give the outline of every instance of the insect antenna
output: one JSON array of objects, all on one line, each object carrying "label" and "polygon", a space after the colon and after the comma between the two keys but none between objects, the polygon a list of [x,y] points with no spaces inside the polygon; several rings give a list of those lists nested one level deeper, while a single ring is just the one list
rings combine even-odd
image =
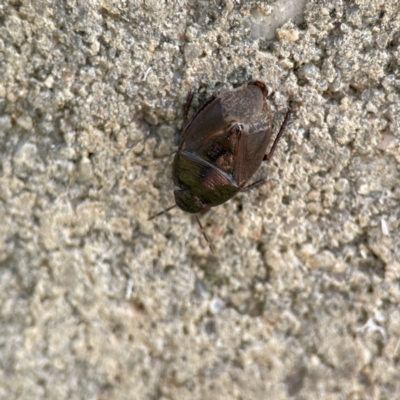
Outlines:
[{"label": "insect antenna", "polygon": [[213,255],[215,255],[215,252],[213,247],[207,235],[204,230],[202,225],[198,216],[198,214],[196,214],[196,218],[199,225],[201,231]]},{"label": "insect antenna", "polygon": [[183,112],[184,121],[183,126],[185,127],[188,121],[188,116],[190,108],[191,105],[194,97],[194,91],[192,90],[190,90],[187,96]]},{"label": "insect antenna", "polygon": [[176,204],[175,204],[171,206],[150,217],[149,216],[148,220],[152,220],[157,217],[169,211],[177,206]]}]

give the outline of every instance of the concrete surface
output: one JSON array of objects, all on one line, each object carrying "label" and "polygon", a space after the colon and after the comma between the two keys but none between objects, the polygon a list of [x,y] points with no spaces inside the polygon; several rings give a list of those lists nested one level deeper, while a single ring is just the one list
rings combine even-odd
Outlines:
[{"label": "concrete surface", "polygon": [[[400,13],[398,0],[306,1],[301,15],[282,24],[269,41],[261,25],[272,26],[274,1],[196,0],[89,1],[1,0],[0,15],[0,399],[400,399]],[[170,167],[182,124],[182,107],[190,86],[198,92],[193,109],[216,90],[230,89],[256,78],[266,81],[271,90],[270,100],[277,127],[291,101],[302,104],[271,162],[262,166],[254,179],[269,176],[269,184],[239,196],[203,216],[202,221],[218,255],[212,257],[194,218],[176,209],[150,222],[147,217],[174,202]]]}]

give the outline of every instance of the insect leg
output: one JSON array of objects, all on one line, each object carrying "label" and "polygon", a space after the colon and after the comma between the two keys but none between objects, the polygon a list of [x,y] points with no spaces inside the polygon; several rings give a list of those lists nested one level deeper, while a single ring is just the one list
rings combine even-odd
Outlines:
[{"label": "insect leg", "polygon": [[148,218],[148,220],[151,220],[169,211],[178,205],[174,204],[174,205],[167,208]]},{"label": "insect leg", "polygon": [[268,182],[268,179],[264,178],[263,178],[261,179],[260,179],[247,186],[246,186],[239,191],[242,192],[248,191],[263,185],[264,184]]},{"label": "insect leg", "polygon": [[201,224],[200,220],[198,216],[198,214],[196,214],[196,218],[199,225],[201,231],[205,239],[208,244],[211,251],[214,256],[215,254],[215,252],[213,247]]},{"label": "insect leg", "polygon": [[264,155],[263,161],[269,161],[272,157],[278,143],[281,138],[288,123],[289,122],[292,111],[292,109],[289,109],[286,114],[283,122],[275,139],[271,148],[271,149],[268,154]]},{"label": "insect leg", "polygon": [[190,107],[194,97],[194,91],[191,89],[188,94],[186,100],[184,108],[184,122],[183,126],[185,126],[188,120],[188,115]]}]

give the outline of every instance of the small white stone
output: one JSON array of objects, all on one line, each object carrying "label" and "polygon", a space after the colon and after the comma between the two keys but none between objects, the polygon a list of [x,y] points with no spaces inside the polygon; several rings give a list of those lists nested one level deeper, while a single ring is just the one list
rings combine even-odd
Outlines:
[{"label": "small white stone", "polygon": [[16,151],[14,158],[14,164],[17,169],[23,168],[27,168],[30,170],[35,167],[35,163],[37,152],[37,147],[34,143],[26,142]]},{"label": "small white stone", "polygon": [[80,180],[84,182],[92,179],[93,177],[93,171],[91,162],[89,158],[85,157],[83,157],[79,165],[79,174]]},{"label": "small white stone", "polygon": [[25,130],[31,130],[33,126],[33,122],[30,116],[28,115],[24,115],[19,117],[18,117],[16,121],[17,125],[24,129]]},{"label": "small white stone", "polygon": [[381,220],[381,226],[383,235],[389,236],[387,235],[389,235],[389,231],[387,223],[385,219],[383,217]]},{"label": "small white stone", "polygon": [[210,309],[211,313],[216,314],[220,312],[223,307],[225,303],[219,298],[213,298],[210,303]]},{"label": "small white stone", "polygon": [[0,98],[5,98],[7,95],[7,90],[5,86],[0,84]]},{"label": "small white stone", "polygon": [[46,87],[50,89],[51,88],[53,87],[54,81],[54,77],[51,75],[49,75],[45,81],[44,83]]},{"label": "small white stone", "polygon": [[382,134],[381,141],[377,144],[377,148],[380,150],[384,151],[395,147],[396,146],[396,142],[397,140],[395,136],[388,134]]},{"label": "small white stone", "polygon": [[358,194],[363,195],[367,195],[371,190],[369,182],[364,177],[360,177],[357,181],[357,190]]},{"label": "small white stone", "polygon": [[349,185],[348,180],[344,178],[341,178],[335,183],[334,188],[338,193],[343,193],[347,191],[349,187]]},{"label": "small white stone", "polygon": [[277,30],[277,36],[279,39],[283,39],[288,41],[290,42],[294,42],[298,40],[299,38],[299,31],[295,29],[283,29],[283,28]]},{"label": "small white stone", "polygon": [[9,130],[12,126],[11,121],[11,119],[9,115],[5,115],[0,117],[0,131],[5,131]]}]

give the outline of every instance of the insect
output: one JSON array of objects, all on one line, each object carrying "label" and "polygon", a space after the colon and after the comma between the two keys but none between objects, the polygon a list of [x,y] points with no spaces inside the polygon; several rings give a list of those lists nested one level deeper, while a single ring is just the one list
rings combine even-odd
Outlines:
[{"label": "insect", "polygon": [[[175,200],[176,204],[160,213],[156,214],[153,218],[177,206],[186,212],[196,214],[197,220],[205,238],[210,243],[200,223],[197,213],[201,213],[226,202],[238,193],[260,185],[267,180],[261,179],[249,185],[248,182],[260,166],[262,162],[270,160],[290,118],[291,110],[288,111],[269,152],[266,153],[272,134],[272,117],[270,108],[266,98],[268,94],[268,90],[264,82],[256,80],[236,89],[212,96],[202,105],[184,127],[182,137],[172,165],[173,179],[174,183],[179,189],[174,191]],[[186,115],[191,102],[194,95],[190,95],[186,107]]]}]

